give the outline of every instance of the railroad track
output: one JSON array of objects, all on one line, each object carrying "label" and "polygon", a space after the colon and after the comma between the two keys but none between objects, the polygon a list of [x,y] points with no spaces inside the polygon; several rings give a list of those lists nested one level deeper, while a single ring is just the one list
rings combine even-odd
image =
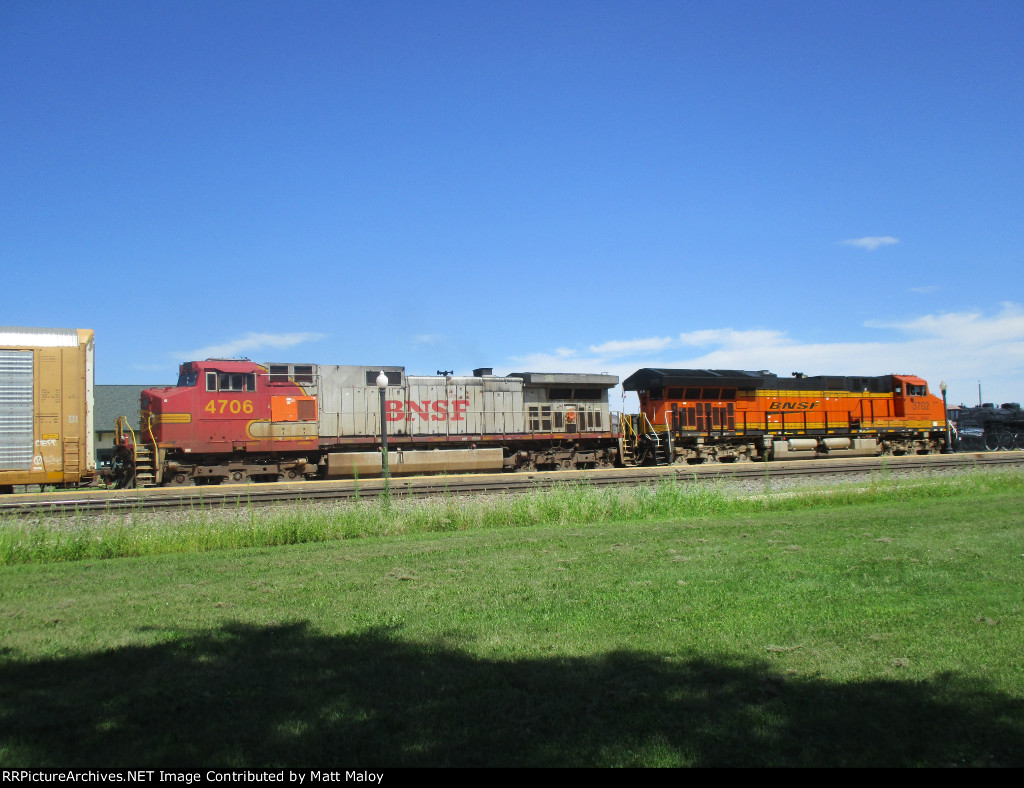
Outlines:
[{"label": "railroad track", "polygon": [[381,496],[386,489],[390,496],[403,499],[490,494],[515,494],[580,483],[595,487],[649,485],[672,479],[682,483],[714,483],[718,481],[763,481],[802,477],[874,473],[884,471],[916,472],[978,467],[1017,466],[1024,464],[1024,451],[955,454],[755,463],[647,467],[620,469],[393,478],[387,485],[383,479],[318,481],[297,483],[231,484],[190,487],[113,490],[92,489],[10,495],[0,497],[0,515],[94,515],[175,510],[188,510],[308,501],[348,501]]}]

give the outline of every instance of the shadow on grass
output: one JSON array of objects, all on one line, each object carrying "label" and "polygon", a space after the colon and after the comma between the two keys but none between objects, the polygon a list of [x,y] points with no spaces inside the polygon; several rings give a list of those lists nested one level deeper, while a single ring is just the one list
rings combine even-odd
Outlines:
[{"label": "shadow on grass", "polygon": [[0,766],[107,766],[128,767],[275,766],[360,768],[397,766],[752,765],[1024,765],[1024,703],[962,677],[947,674],[925,682],[876,681],[841,684],[779,676],[767,663],[724,657],[673,661],[630,653],[612,653],[599,658],[528,659],[500,663],[478,659],[441,645],[434,647],[404,642],[393,631],[379,630],[353,636],[325,636],[300,623],[273,627],[229,626],[151,647],[129,647],[87,656],[25,662],[5,656],[0,664]]}]

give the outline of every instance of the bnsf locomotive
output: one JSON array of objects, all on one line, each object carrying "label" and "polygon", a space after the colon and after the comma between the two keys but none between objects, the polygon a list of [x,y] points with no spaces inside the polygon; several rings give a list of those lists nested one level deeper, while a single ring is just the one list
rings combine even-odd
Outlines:
[{"label": "bnsf locomotive", "polygon": [[943,401],[929,392],[925,380],[907,375],[864,377],[807,376],[797,372],[790,378],[781,378],[766,371],[641,369],[623,381],[624,390],[638,391],[641,414],[623,419],[624,462],[687,463],[866,455],[920,453],[942,450],[946,444]]},{"label": "bnsf locomotive", "polygon": [[256,363],[245,360],[211,360],[183,363],[176,386],[143,390],[138,433],[120,424],[111,475],[117,486],[235,482],[381,475],[383,469],[381,445],[381,400],[377,380],[382,372],[387,380],[383,399],[390,473],[397,474],[515,469],[609,467],[618,461],[617,432],[609,412],[608,390],[619,382],[615,375],[592,374],[520,373],[497,377],[488,369],[477,369],[473,376],[407,376],[403,367]]}]

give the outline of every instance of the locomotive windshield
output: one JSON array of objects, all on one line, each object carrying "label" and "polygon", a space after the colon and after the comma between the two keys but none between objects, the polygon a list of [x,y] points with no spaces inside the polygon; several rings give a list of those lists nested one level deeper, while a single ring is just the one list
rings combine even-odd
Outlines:
[{"label": "locomotive windshield", "polygon": [[177,384],[178,387],[193,387],[197,385],[198,373],[189,366],[183,366],[180,371],[180,372]]}]

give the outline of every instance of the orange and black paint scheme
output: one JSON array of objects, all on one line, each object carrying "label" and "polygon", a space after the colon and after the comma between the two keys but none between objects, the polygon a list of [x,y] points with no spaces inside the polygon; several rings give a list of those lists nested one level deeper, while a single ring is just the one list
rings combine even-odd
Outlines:
[{"label": "orange and black paint scheme", "polygon": [[941,399],[929,393],[926,381],[912,375],[854,376],[807,376],[799,372],[786,379],[765,371],[675,369],[640,369],[622,383],[625,390],[638,391],[641,412],[635,426],[639,436],[646,435],[647,460],[658,462],[702,462],[707,460],[788,459],[842,454],[923,453],[942,450],[944,437],[944,412]]}]

